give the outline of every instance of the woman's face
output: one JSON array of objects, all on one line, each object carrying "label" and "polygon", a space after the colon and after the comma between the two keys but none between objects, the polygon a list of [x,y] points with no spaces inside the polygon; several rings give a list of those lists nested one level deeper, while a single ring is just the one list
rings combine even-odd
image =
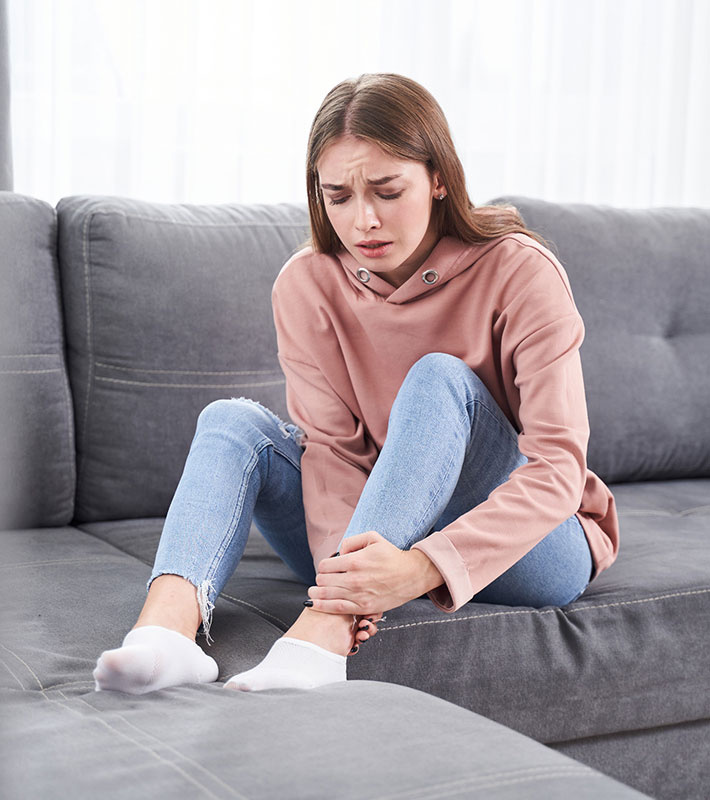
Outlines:
[{"label": "woman's face", "polygon": [[[438,172],[430,179],[426,166],[421,162],[394,159],[374,143],[351,135],[344,135],[326,147],[318,163],[317,168],[328,218],[345,248],[361,265],[396,287],[402,285],[421,265],[437,243],[431,211],[434,198],[447,192],[440,182]],[[373,250],[364,246],[363,242],[387,243]]]}]

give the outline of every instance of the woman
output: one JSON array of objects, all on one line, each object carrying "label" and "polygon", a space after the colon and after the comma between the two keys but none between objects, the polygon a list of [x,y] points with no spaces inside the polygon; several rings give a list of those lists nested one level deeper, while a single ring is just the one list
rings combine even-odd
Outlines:
[{"label": "woman", "polygon": [[313,122],[308,145],[307,182],[312,238],[283,267],[272,288],[273,311],[292,424],[247,397],[217,400],[202,410],[184,471],[166,518],[144,607],[120,648],[103,652],[95,670],[96,688],[140,693],[179,683],[215,681],[218,665],[194,641],[200,624],[208,640],[213,603],[242,556],[252,520],[282,559],[309,588],[305,611],[258,665],[229,679],[224,687],[252,691],[281,687],[307,688],[346,679],[346,657],[373,635],[384,612],[424,595],[449,614],[469,601],[538,607],[572,603],[618,552],[618,524],[612,492],[585,466],[589,430],[579,349],[585,333],[564,268],[512,207],[474,208],[467,195],[464,176],[442,109],[422,85],[396,74],[368,74],[338,84],[326,97]]}]

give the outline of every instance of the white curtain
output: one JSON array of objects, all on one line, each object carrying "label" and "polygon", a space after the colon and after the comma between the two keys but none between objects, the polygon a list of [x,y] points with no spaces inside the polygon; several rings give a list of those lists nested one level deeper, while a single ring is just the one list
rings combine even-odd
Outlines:
[{"label": "white curtain", "polygon": [[586,202],[635,207],[667,205],[710,205],[710,0],[357,0],[13,0],[9,0],[15,190],[53,202],[69,194],[113,194],[165,202],[305,202],[304,155],[311,121],[324,95],[340,80],[367,72],[398,72],[414,78],[431,91],[445,111],[467,175],[469,194],[476,205],[502,194],[515,193],[561,202]]},{"label": "white curtain", "polygon": [[7,35],[7,6],[5,0],[0,0],[0,190],[12,190],[13,186],[10,117],[10,94],[9,65]]}]

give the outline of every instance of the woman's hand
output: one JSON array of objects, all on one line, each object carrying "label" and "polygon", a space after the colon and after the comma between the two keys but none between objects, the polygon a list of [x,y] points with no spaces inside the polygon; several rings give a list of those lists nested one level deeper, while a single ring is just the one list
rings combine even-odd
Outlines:
[{"label": "woman's hand", "polygon": [[355,655],[359,650],[359,646],[377,633],[377,627],[376,622],[384,617],[380,614],[378,615],[370,615],[367,617],[360,615],[353,615],[353,621],[351,627],[351,632],[352,640],[350,644],[351,648],[349,656]]},{"label": "woman's hand", "polygon": [[369,616],[357,615],[354,617],[355,621],[354,626],[354,637],[352,646],[358,645],[366,641],[370,638],[377,634],[378,630],[376,623],[384,618],[382,614],[374,614]]},{"label": "woman's hand", "polygon": [[422,556],[431,565],[427,557],[416,551],[402,551],[374,530],[345,539],[341,544],[339,555],[323,560],[319,563],[315,587],[309,587],[308,595],[313,601],[313,609],[334,614],[352,614],[367,620],[371,616],[376,621],[387,611],[418,597],[428,589],[422,587]]}]

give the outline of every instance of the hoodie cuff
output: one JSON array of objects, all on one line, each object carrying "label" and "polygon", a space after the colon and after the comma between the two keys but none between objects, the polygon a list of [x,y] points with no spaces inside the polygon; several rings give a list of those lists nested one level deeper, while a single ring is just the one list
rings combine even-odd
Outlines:
[{"label": "hoodie cuff", "polygon": [[445,612],[452,613],[469,601],[473,596],[468,570],[460,555],[450,540],[443,532],[439,531],[431,534],[424,539],[412,545],[409,549],[421,550],[435,565],[444,579],[445,583],[427,593],[434,605]]}]

